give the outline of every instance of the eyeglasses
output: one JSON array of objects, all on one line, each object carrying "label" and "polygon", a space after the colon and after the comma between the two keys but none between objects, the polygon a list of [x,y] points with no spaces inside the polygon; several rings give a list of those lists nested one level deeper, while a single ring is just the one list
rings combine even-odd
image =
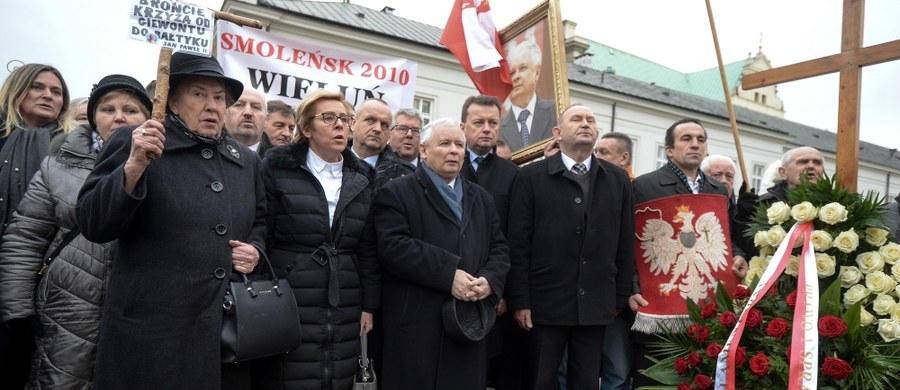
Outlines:
[{"label": "eyeglasses", "polygon": [[338,118],[344,124],[349,126],[353,126],[356,121],[355,117],[348,115],[337,115],[333,113],[323,113],[313,116],[316,117],[321,117],[324,123],[330,125],[336,125]]},{"label": "eyeglasses", "polygon": [[421,128],[417,127],[413,127],[402,125],[395,125],[391,130],[396,132],[399,133],[404,134],[410,132],[414,135],[420,134],[422,130]]}]

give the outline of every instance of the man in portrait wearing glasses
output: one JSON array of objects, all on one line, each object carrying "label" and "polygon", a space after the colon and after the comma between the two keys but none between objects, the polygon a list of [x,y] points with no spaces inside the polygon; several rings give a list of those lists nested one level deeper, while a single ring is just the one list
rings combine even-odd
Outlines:
[{"label": "man in portrait wearing glasses", "polygon": [[[501,230],[506,236],[510,200],[514,179],[519,167],[508,160],[498,156],[495,149],[499,136],[501,116],[501,102],[493,96],[480,95],[467,97],[462,107],[460,125],[465,135],[467,148],[461,175],[488,191],[494,199],[501,226]],[[510,314],[506,314],[506,302],[501,300],[497,308],[498,320],[488,336],[488,355],[490,362],[489,380],[492,386],[498,390],[522,388],[522,382],[525,360],[524,339],[525,333],[517,327]]]},{"label": "man in portrait wearing glasses", "polygon": [[376,189],[394,178],[401,176],[402,169],[398,157],[388,148],[392,118],[392,114],[389,106],[383,99],[371,98],[362,103],[357,113],[355,123],[351,126],[352,132],[352,141],[349,147],[355,156],[367,163],[371,168],[371,176],[375,178]]},{"label": "man in portrait wearing glasses", "polygon": [[423,124],[423,119],[420,113],[416,110],[412,108],[401,108],[394,115],[394,125],[391,130],[389,142],[390,149],[395,153],[404,169],[403,175],[414,172],[419,163],[419,153],[418,148],[420,141],[420,135]]}]

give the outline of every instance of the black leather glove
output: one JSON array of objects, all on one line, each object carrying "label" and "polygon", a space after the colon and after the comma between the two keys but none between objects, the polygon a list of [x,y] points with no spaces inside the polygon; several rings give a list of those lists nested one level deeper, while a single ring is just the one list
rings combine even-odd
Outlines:
[{"label": "black leather glove", "polygon": [[737,218],[742,221],[749,221],[753,216],[755,211],[755,207],[760,196],[755,193],[755,189],[751,189],[750,191],[746,191],[747,183],[745,180],[741,186],[739,191],[737,203]]}]

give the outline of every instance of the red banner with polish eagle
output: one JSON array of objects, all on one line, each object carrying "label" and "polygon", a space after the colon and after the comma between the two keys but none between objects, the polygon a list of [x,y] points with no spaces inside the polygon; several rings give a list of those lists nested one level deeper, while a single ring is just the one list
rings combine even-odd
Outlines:
[{"label": "red banner with polish eagle", "polygon": [[665,197],[635,205],[636,267],[642,297],[650,304],[639,308],[632,329],[644,333],[657,333],[684,330],[689,322],[686,298],[699,302],[709,299],[715,300],[715,289],[718,281],[722,281],[729,292],[740,282],[732,271],[732,257],[729,222],[726,197],[721,195],[701,194],[687,194]]}]

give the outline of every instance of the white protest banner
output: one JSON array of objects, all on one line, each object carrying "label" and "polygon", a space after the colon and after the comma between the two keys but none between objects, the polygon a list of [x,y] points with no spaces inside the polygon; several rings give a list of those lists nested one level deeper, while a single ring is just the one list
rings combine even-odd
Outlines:
[{"label": "white protest banner", "polygon": [[246,88],[252,88],[274,99],[282,100],[294,106],[307,94],[319,89],[341,92],[349,103],[356,107],[368,98],[378,98],[387,102],[392,110],[405,107],[412,107],[414,94],[417,64],[407,59],[387,57],[368,53],[359,53],[306,43],[271,34],[259,30],[243,29],[231,23],[219,20],[217,24],[218,49],[216,55],[226,74],[243,82]]},{"label": "white protest banner", "polygon": [[202,55],[211,56],[213,32],[211,27],[213,19],[212,12],[202,7],[170,0],[132,0],[130,23],[129,38],[146,42],[160,44],[178,51],[187,51]]}]

